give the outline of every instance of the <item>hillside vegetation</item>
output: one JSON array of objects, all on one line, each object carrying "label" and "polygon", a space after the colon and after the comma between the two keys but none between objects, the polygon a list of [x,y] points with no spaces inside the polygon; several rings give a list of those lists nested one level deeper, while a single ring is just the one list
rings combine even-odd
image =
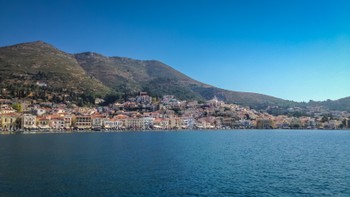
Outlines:
[{"label": "hillside vegetation", "polygon": [[102,83],[118,92],[121,89],[123,93],[128,92],[134,94],[140,91],[146,91],[155,96],[161,96],[167,94],[171,94],[176,96],[181,99],[193,99],[204,100],[211,99],[215,96],[226,102],[239,104],[256,108],[262,108],[273,105],[279,105],[290,106],[295,105],[295,103],[264,95],[254,93],[250,93],[230,91],[214,87],[197,81],[179,72],[167,65],[155,60],[147,61],[136,60],[128,58],[116,57],[107,57],[94,53],[89,52],[77,54],[75,56],[81,66],[85,69],[88,74],[101,81]]},{"label": "hillside vegetation", "polygon": [[275,113],[280,114],[290,107],[299,107],[303,108],[317,106],[321,106],[333,110],[345,110],[350,111],[350,97],[333,101],[298,103],[260,94],[225,90],[194,80],[169,66],[161,62],[154,60],[147,60],[145,61],[122,57],[108,57],[92,52],[88,52],[76,54],[68,54],[44,42],[39,41],[35,42],[25,43],[0,48],[0,85],[2,98],[29,98],[60,102],[70,102],[84,104],[93,102],[94,98],[99,97],[105,97],[117,99],[127,98],[131,96],[135,96],[139,91],[147,91],[151,96],[160,97],[167,94],[175,95],[179,99],[193,100],[191,99],[202,101],[211,99],[215,96],[228,103],[233,103],[257,109],[265,109],[273,107]]},{"label": "hillside vegetation", "polygon": [[[15,96],[20,98],[29,97],[47,99],[58,97],[74,100],[81,96],[90,95],[94,94],[103,96],[111,90],[98,80],[88,75],[82,67],[78,63],[74,56],[61,51],[48,44],[39,41],[30,43],[21,44],[0,48],[0,77],[2,92],[2,94]],[[42,84],[40,88],[37,83]],[[76,98],[67,98],[69,97],[78,97]]]}]

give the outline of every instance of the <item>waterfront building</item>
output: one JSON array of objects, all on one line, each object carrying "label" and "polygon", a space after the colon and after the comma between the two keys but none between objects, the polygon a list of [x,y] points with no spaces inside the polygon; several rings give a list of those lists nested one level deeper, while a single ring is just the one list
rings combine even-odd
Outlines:
[{"label": "waterfront building", "polygon": [[56,117],[50,120],[50,127],[53,129],[59,130],[64,129],[65,125],[65,122],[63,117]]},{"label": "waterfront building", "polygon": [[18,121],[17,121],[20,116],[18,113],[9,113],[5,114],[0,114],[0,130],[5,131],[14,131],[19,128]]},{"label": "waterfront building", "polygon": [[105,116],[103,115],[98,115],[100,114],[91,116],[91,122],[92,120],[91,124],[93,125],[91,125],[93,129],[97,129],[102,128],[104,119],[105,119]]},{"label": "waterfront building", "polygon": [[154,118],[152,117],[144,117],[142,118],[141,119],[142,129],[149,129],[153,127]]},{"label": "waterfront building", "polygon": [[38,128],[41,129],[48,129],[52,128],[50,126],[50,118],[47,116],[41,116],[43,117],[39,117],[37,118],[38,124]]},{"label": "waterfront building", "polygon": [[181,127],[181,119],[177,117],[173,117],[169,118],[169,127],[172,129],[180,129]]},{"label": "waterfront building", "polygon": [[270,119],[258,119],[256,124],[256,128],[259,129],[269,129],[273,128],[273,121]]},{"label": "waterfront building", "polygon": [[122,121],[115,118],[111,118],[113,119],[105,119],[103,123],[103,127],[106,129],[121,129],[123,127],[123,123]]},{"label": "waterfront building", "polygon": [[137,118],[127,118],[125,123],[125,127],[128,129],[141,129],[143,125],[141,119]]},{"label": "waterfront building", "polygon": [[31,114],[23,114],[21,124],[22,129],[35,129],[37,128],[36,123],[36,116]]},{"label": "waterfront building", "polygon": [[170,120],[167,118],[155,118],[153,124],[154,124],[153,127],[157,129],[170,129]]},{"label": "waterfront building", "polygon": [[63,119],[64,117],[64,128],[69,129],[67,128],[71,128],[72,124],[72,116],[70,115],[64,115]]},{"label": "waterfront building", "polygon": [[187,117],[181,119],[181,128],[186,129],[192,129],[194,127],[195,121],[193,118],[185,118]]},{"label": "waterfront building", "polygon": [[92,120],[91,116],[76,116],[75,128],[76,127],[78,129],[91,129],[92,124]]},{"label": "waterfront building", "polygon": [[226,118],[221,117],[220,119],[222,120],[220,121],[222,126],[225,127],[233,128],[236,120],[235,118],[225,117]]}]

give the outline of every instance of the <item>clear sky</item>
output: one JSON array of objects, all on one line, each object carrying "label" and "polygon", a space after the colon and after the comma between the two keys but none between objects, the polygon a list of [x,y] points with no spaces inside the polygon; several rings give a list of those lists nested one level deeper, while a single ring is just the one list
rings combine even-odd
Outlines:
[{"label": "clear sky", "polygon": [[335,99],[350,96],[350,1],[346,0],[272,0],[215,0],[211,1],[201,0],[146,0],[104,1],[30,0],[0,0],[0,46],[40,40],[50,43],[62,50],[72,53],[92,51],[111,56],[123,56],[138,59],[154,59],[159,60],[195,79],[215,86],[231,90],[260,93],[290,100],[301,101]]}]

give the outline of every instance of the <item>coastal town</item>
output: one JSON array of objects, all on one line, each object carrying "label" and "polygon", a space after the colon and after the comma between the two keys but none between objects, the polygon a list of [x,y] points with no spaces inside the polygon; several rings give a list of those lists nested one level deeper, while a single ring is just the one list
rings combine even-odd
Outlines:
[{"label": "coastal town", "polygon": [[[227,129],[327,129],[331,130],[336,129],[349,129],[350,125],[350,113],[343,111],[329,111],[318,108],[310,108],[304,116],[296,117],[288,115],[282,115],[274,116],[266,112],[252,109],[234,104],[227,104],[219,100],[215,97],[205,102],[191,101],[182,101],[171,95],[166,95],[161,98],[152,97],[145,92],[141,92],[136,97],[130,98],[123,102],[116,102],[105,106],[99,105],[105,101],[102,99],[95,99],[95,106],[87,107],[82,107],[72,104],[55,103],[31,100],[0,99],[0,134],[28,133],[75,132],[112,131],[179,130],[204,130]],[[298,112],[299,108],[289,108],[290,112]]]}]

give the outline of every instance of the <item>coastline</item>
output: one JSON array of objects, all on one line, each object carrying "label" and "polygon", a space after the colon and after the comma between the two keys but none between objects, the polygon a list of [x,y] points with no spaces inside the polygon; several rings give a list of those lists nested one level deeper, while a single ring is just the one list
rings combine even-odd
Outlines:
[{"label": "coastline", "polygon": [[225,128],[220,129],[216,128],[212,129],[213,128],[209,129],[143,129],[145,130],[139,129],[134,129],[112,130],[105,129],[97,130],[47,130],[39,131],[41,130],[25,131],[15,131],[7,132],[9,131],[1,132],[0,131],[0,135],[21,135],[21,134],[25,135],[46,134],[63,134],[84,133],[113,133],[134,132],[174,132],[195,131],[205,131],[203,132],[212,131],[263,131],[267,130],[280,131],[330,131],[350,131],[350,129],[347,128],[343,129],[283,129],[279,128],[271,129],[255,129],[257,128],[249,129],[235,128],[231,129]]}]

